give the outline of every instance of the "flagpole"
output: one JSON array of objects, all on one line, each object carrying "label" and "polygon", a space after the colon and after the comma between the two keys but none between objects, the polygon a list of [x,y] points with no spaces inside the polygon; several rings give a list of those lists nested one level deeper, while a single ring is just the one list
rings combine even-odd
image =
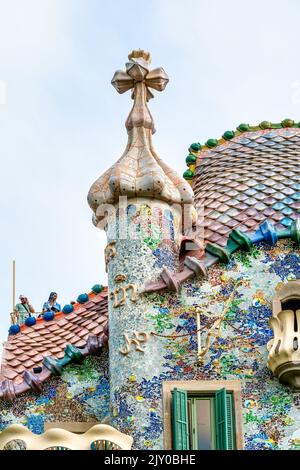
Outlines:
[{"label": "flagpole", "polygon": [[14,259],[13,261],[13,306],[12,311],[14,311],[16,302],[16,273],[16,268],[15,270],[16,263]]}]

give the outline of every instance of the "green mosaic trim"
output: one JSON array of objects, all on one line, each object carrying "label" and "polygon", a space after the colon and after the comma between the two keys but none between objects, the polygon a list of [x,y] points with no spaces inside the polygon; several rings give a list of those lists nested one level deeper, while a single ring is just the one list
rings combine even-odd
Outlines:
[{"label": "green mosaic trim", "polygon": [[193,143],[189,148],[189,154],[186,158],[186,162],[188,169],[183,173],[183,177],[190,182],[194,176],[195,167],[197,160],[199,152],[212,149],[227,142],[236,137],[244,133],[244,132],[255,131],[270,129],[295,128],[300,128],[300,122],[296,122],[291,119],[285,119],[279,123],[272,123],[268,121],[263,121],[259,124],[255,126],[251,126],[245,123],[241,123],[236,129],[235,131],[231,130],[226,130],[220,139],[209,139],[202,145],[199,143]]}]

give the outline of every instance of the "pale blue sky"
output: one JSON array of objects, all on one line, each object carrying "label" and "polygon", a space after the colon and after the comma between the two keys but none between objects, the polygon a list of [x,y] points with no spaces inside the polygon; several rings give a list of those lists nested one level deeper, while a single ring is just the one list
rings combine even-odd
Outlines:
[{"label": "pale blue sky", "polygon": [[[51,290],[59,292],[59,300],[63,305],[98,282],[106,283],[103,254],[106,236],[93,226],[86,196],[91,184],[122,154],[126,141],[124,123],[131,106],[129,94],[119,95],[109,83],[116,69],[124,68],[128,53],[135,47],[151,51],[153,67],[163,66],[171,79],[164,93],[157,93],[150,105],[156,124],[155,147],[162,158],[181,173],[185,170],[185,159],[189,143],[220,137],[225,130],[233,129],[241,122],[257,123],[263,120],[280,121],[287,116],[300,121],[300,78],[299,43],[300,5],[299,0],[253,0],[247,3],[234,0],[116,0],[110,2],[99,0],[0,0],[0,118],[1,185],[0,190],[2,227],[0,234],[0,302],[1,320],[0,339],[5,339],[12,305],[12,259],[17,261],[17,294],[27,294],[35,308],[39,309]],[[6,89],[6,101],[2,98]]]}]

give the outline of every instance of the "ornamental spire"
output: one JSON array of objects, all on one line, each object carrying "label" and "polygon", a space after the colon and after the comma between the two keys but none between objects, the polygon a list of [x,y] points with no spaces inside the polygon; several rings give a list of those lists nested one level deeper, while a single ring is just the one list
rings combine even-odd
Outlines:
[{"label": "ornamental spire", "polygon": [[117,91],[121,94],[131,89],[133,90],[132,95],[132,99],[134,99],[134,105],[126,121],[126,127],[129,132],[134,127],[143,127],[151,129],[153,134],[155,131],[154,122],[146,102],[155,97],[150,90],[150,88],[160,91],[164,90],[169,80],[167,75],[163,68],[157,68],[150,71],[150,65],[151,61],[150,54],[142,50],[134,51],[128,56],[129,62],[126,63],[126,72],[120,70],[116,71],[111,82]]},{"label": "ornamental spire", "polygon": [[103,204],[117,204],[120,196],[125,196],[129,198],[144,197],[161,200],[170,203],[189,204],[193,202],[193,193],[189,184],[164,163],[154,151],[152,143],[152,135],[155,131],[153,119],[147,104],[150,99],[154,97],[150,89],[164,91],[169,79],[162,67],[150,70],[150,54],[142,50],[137,50],[129,54],[125,72],[118,70],[114,75],[111,83],[120,94],[132,89],[133,107],[125,123],[128,134],[128,144],[121,158],[102,176],[92,185],[88,195],[88,202],[94,213],[94,222],[96,226],[103,217]]}]

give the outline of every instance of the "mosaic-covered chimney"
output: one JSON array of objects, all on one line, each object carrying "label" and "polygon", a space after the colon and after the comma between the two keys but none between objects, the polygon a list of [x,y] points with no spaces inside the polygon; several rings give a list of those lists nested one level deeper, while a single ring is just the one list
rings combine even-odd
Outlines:
[{"label": "mosaic-covered chimney", "polygon": [[[163,356],[161,339],[151,336],[151,325],[150,314],[153,308],[152,303],[144,290],[144,282],[157,279],[163,274],[172,284],[172,273],[178,270],[179,251],[182,239],[183,213],[189,218],[194,218],[193,192],[189,184],[164,163],[154,150],[152,143],[152,135],[155,131],[154,122],[147,103],[153,97],[152,90],[163,91],[170,79],[162,68],[150,69],[150,54],[140,49],[130,54],[125,71],[117,71],[112,80],[112,84],[120,94],[132,89],[133,106],[126,122],[128,137],[128,144],[121,158],[102,176],[92,185],[88,197],[88,202],[94,213],[93,220],[95,225],[106,230],[108,242],[105,252],[108,276],[109,296],[109,332],[110,378],[113,424],[122,431],[138,437],[139,427],[143,425],[143,405],[134,399],[136,384],[144,379],[149,380],[159,375]],[[130,400],[130,411],[124,412],[124,401]],[[140,416],[139,420],[127,421],[136,413]],[[145,410],[145,425],[150,410]]]}]

